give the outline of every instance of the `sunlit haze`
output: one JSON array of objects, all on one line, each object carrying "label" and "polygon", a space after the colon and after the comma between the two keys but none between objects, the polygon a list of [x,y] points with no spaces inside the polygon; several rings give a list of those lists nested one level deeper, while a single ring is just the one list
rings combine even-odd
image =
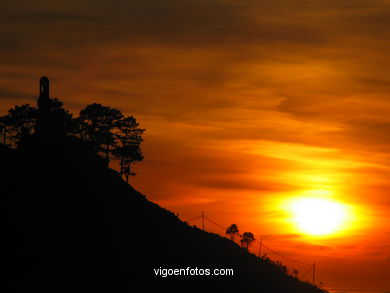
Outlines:
[{"label": "sunlit haze", "polygon": [[339,230],[342,229],[348,216],[346,209],[341,203],[325,199],[315,198],[297,198],[291,205],[291,209],[295,223],[300,232],[316,236],[323,236],[335,233]]}]

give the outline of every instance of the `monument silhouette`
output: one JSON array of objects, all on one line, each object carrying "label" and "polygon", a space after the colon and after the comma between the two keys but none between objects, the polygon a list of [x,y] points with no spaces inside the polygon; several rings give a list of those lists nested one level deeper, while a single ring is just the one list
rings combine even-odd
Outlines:
[{"label": "monument silhouette", "polygon": [[39,91],[38,104],[38,108],[43,111],[50,111],[50,103],[49,84],[49,79],[46,77],[42,77],[40,80]]},{"label": "monument silhouette", "polygon": [[53,143],[64,138],[64,125],[63,116],[59,115],[55,108],[55,103],[56,99],[50,99],[50,83],[48,77],[42,76],[39,82],[39,96],[37,102],[38,111],[37,112],[37,119],[35,127],[35,136],[44,141],[48,141],[49,139]]},{"label": "monument silhouette", "polygon": [[46,77],[41,77],[39,85],[39,96],[37,101],[38,111],[37,116],[38,114],[35,130],[36,135],[43,137],[49,134],[50,126],[51,107],[50,102],[49,83],[49,79]]}]

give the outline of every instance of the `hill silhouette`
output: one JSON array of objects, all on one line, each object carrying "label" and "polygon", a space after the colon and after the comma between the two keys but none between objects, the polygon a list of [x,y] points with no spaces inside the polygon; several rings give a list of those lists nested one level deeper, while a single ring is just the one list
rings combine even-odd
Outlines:
[{"label": "hill silhouette", "polygon": [[[141,130],[133,117],[124,118],[114,109],[93,103],[90,114],[96,115],[96,109],[113,112],[127,128],[120,147],[124,167],[123,156],[127,156],[127,175],[123,181],[123,168],[118,172],[108,167],[110,145],[115,145],[105,123],[101,125],[104,149],[99,148],[101,141],[87,141],[76,135],[65,135],[72,118],[59,101],[50,99],[48,79],[42,77],[38,111],[26,105],[12,109],[9,124],[14,126],[14,137],[19,138],[14,148],[0,143],[1,212],[3,254],[1,262],[4,280],[1,284],[2,292],[28,292],[32,290],[43,292],[123,292],[134,291],[151,292],[155,291],[172,292],[201,290],[212,292],[319,293],[323,291],[307,283],[302,282],[286,273],[282,266],[260,259],[232,241],[215,234],[208,233],[179,220],[173,213],[151,202],[127,183],[131,163],[142,158],[139,148]],[[160,269],[234,269],[234,276],[157,276],[154,271]],[[99,156],[96,152],[104,150],[104,157]],[[96,137],[94,132],[89,132],[89,137]]]},{"label": "hill silhouette", "polygon": [[[2,223],[8,223],[2,230],[7,260],[2,262],[6,272],[7,288],[4,292],[25,292],[38,287],[40,292],[70,292],[76,289],[86,292],[125,292],[139,285],[147,292],[155,285],[170,292],[182,291],[177,285],[185,286],[190,289],[207,287],[207,291],[230,292],[238,290],[242,292],[323,292],[284,273],[274,265],[259,259],[228,239],[192,227],[181,221],[172,213],[151,202],[121,179],[117,172],[107,167],[105,161],[91,151],[88,145],[76,138],[68,138],[54,144],[43,145],[36,139],[30,139],[15,150],[2,146],[0,152],[2,187],[1,207]],[[219,277],[213,276],[172,276],[164,278],[154,275],[154,269],[165,268],[234,268],[234,276]]]}]

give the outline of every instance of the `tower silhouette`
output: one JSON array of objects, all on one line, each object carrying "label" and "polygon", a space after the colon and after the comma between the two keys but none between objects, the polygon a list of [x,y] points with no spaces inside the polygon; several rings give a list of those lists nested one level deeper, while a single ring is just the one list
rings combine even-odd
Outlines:
[{"label": "tower silhouette", "polygon": [[52,102],[50,98],[49,86],[50,84],[48,78],[44,76],[40,79],[39,86],[39,96],[37,102],[38,109],[37,116],[37,121],[35,129],[35,132],[38,137],[47,139],[52,138],[56,131],[58,131],[57,122],[54,115],[52,107]]},{"label": "tower silhouette", "polygon": [[38,107],[40,114],[44,113],[45,111],[46,113],[50,112],[50,104],[49,85],[49,79],[46,77],[42,77],[40,80],[39,88]]}]

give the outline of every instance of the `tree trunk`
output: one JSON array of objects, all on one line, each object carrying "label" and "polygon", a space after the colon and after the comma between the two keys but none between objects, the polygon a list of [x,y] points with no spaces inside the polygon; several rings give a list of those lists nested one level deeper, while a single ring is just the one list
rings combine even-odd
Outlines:
[{"label": "tree trunk", "polygon": [[129,161],[128,166],[128,173],[126,175],[126,182],[129,183],[129,178],[131,174],[131,164]]},{"label": "tree trunk", "polygon": [[110,147],[109,142],[107,142],[106,147],[106,158],[108,164],[109,162],[109,145]]},{"label": "tree trunk", "polygon": [[121,157],[120,168],[120,176],[122,179],[123,173],[123,168],[124,160],[124,156],[122,153]]}]

